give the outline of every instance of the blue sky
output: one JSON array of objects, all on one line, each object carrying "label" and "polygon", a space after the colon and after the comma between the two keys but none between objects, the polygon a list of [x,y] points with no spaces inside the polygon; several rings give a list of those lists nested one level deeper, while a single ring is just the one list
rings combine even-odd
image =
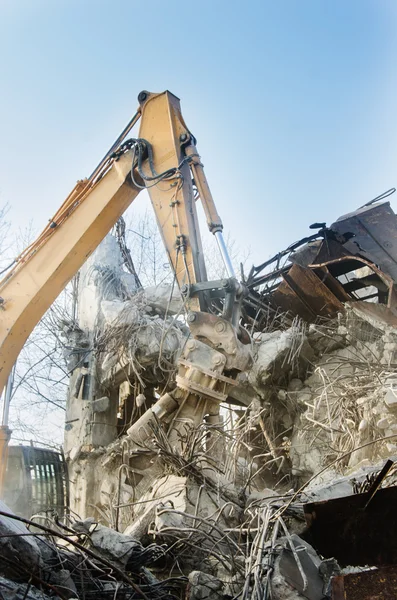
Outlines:
[{"label": "blue sky", "polygon": [[315,221],[332,221],[397,183],[396,153],[397,59],[397,3],[393,0],[254,0],[245,2],[206,0],[197,2],[114,0],[110,2],[83,0],[0,0],[0,141],[0,203],[10,203],[13,223],[24,227],[32,218],[37,229],[52,215],[77,180],[88,175],[135,110],[140,90],[161,91],[167,88],[181,98],[184,117],[196,137],[212,191],[226,229],[242,248],[250,246],[254,263],[259,262],[308,232],[308,225]]}]

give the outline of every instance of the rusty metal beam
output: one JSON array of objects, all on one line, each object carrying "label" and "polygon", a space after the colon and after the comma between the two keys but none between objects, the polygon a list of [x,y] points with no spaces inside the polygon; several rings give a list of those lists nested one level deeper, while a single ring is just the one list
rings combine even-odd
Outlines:
[{"label": "rusty metal beam", "polygon": [[395,508],[397,504],[397,486],[377,490],[375,494],[371,499],[372,491],[304,505],[304,511],[308,529],[300,536],[313,546],[320,555],[334,557],[341,566],[353,565],[357,566],[374,565],[397,564],[397,538],[395,534],[397,527],[397,514]]},{"label": "rusty metal beam", "polygon": [[283,280],[277,289],[272,293],[272,304],[299,316],[309,322],[313,321],[318,317],[334,317],[339,312],[343,312],[343,304],[319,277],[309,268],[294,264],[287,273],[283,273]]},{"label": "rusty metal beam", "polygon": [[397,596],[397,564],[392,566],[382,567],[376,570],[369,570],[360,572],[337,576],[332,579],[332,600],[396,600]]}]

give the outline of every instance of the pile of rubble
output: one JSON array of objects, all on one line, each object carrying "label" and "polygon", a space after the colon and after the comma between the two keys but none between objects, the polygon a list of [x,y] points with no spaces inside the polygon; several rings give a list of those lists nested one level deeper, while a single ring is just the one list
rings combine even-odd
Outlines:
[{"label": "pile of rubble", "polygon": [[[183,304],[172,284],[144,290],[137,288],[137,279],[125,273],[113,238],[109,237],[81,271],[79,319],[67,327],[69,365],[72,371],[65,427],[65,453],[70,484],[70,508],[62,519],[48,511],[44,521],[20,519],[3,506],[0,515],[0,572],[6,590],[17,598],[189,598],[193,600],[247,600],[397,598],[397,545],[394,534],[396,490],[397,426],[397,309],[395,291],[397,269],[390,246],[366,246],[365,229],[375,224],[382,240],[382,210],[386,212],[389,240],[397,229],[395,216],[387,202],[370,209],[364,208],[326,228],[279,254],[271,273],[261,274],[270,261],[253,271],[246,282],[250,293],[243,308],[243,321],[251,336],[252,368],[240,374],[219,414],[212,414],[198,401],[203,419],[197,428],[175,415],[162,421],[154,409],[158,398],[175,389],[175,374],[180,356],[192,339],[182,316]],[[131,426],[150,411],[143,439],[131,434]],[[17,552],[23,558],[17,566],[13,558]],[[14,524],[23,521],[28,530]]]},{"label": "pile of rubble", "polygon": [[397,547],[394,534],[395,516],[393,509],[396,498],[396,474],[391,460],[380,470],[375,467],[360,470],[352,477],[342,477],[329,484],[302,486],[298,491],[281,494],[269,489],[247,495],[241,490],[237,499],[223,490],[196,473],[178,457],[188,476],[165,475],[141,501],[133,503],[134,513],[129,530],[121,534],[90,517],[81,522],[65,518],[61,524],[56,515],[29,520],[14,516],[4,505],[0,505],[0,597],[4,599],[93,598],[174,599],[186,596],[194,600],[218,600],[236,598],[291,600],[304,598],[315,600],[371,597],[362,594],[363,590],[382,590],[381,598],[395,598]]},{"label": "pile of rubble", "polygon": [[[65,597],[145,597],[189,595],[192,599],[248,598],[252,599],[339,598],[336,590],[360,578],[382,576],[384,567],[375,571],[373,567],[393,563],[394,545],[383,517],[396,488],[393,464],[378,478],[386,459],[395,454],[397,435],[397,371],[394,354],[397,349],[396,329],[393,316],[380,306],[358,302],[345,307],[344,314],[320,324],[308,325],[296,318],[291,328],[255,335],[253,367],[233,392],[237,403],[239,397],[252,398],[248,406],[225,406],[222,425],[205,423],[195,430],[189,428],[174,447],[160,424],[153,426],[151,436],[142,447],[124,434],[107,447],[80,449],[74,463],[81,471],[70,471],[84,481],[95,503],[87,512],[96,515],[79,522],[68,519],[68,530],[58,539],[59,523],[51,523],[51,543],[47,536],[45,557],[41,540],[36,572],[26,565],[16,577],[23,597],[28,585],[40,588],[40,593]],[[377,518],[376,552],[369,535]],[[68,593],[59,589],[68,571]],[[48,552],[49,546],[57,556],[57,564]],[[42,531],[33,534],[34,540],[41,539]],[[83,560],[87,547],[93,553]],[[10,541],[0,537],[0,544]]]},{"label": "pile of rubble", "polygon": [[[152,598],[157,600],[178,598],[183,578],[176,578],[159,581],[147,567],[157,563],[165,556],[164,548],[156,544],[151,544],[146,547],[133,539],[102,526],[92,520],[74,523],[71,529],[55,519],[52,527],[16,516],[9,512],[4,505],[0,503],[0,572],[0,595],[2,599],[24,599],[44,600],[51,598],[67,599],[78,598],[117,598],[121,599]],[[25,528],[26,523],[31,529]]]}]

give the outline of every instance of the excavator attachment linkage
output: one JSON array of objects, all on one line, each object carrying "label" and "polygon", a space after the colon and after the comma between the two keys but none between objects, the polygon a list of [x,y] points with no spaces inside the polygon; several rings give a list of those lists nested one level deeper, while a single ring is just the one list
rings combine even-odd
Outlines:
[{"label": "excavator attachment linkage", "polygon": [[[90,177],[78,183],[36,241],[22,252],[13,268],[0,283],[0,393],[21,349],[34,327],[65,286],[103,239],[142,189],[148,191],[171,266],[182,294],[192,336],[181,357],[175,390],[159,400],[160,408],[155,404],[129,434],[141,438],[147,422],[164,414],[172,415],[175,424],[179,417],[197,424],[205,415],[218,415],[220,402],[225,399],[238,371],[244,370],[250,362],[250,350],[239,326],[241,301],[246,290],[236,280],[222,235],[222,222],[216,210],[196,146],[196,140],[187,127],[181,113],[179,99],[168,91],[158,94],[143,91],[138,96],[139,106],[137,112]],[[208,283],[195,203],[199,199],[202,203],[209,230],[215,235],[229,279]],[[139,137],[127,139],[127,134],[140,119]],[[7,422],[3,424],[3,458],[8,439]],[[210,314],[209,310],[214,298],[218,313]]]}]

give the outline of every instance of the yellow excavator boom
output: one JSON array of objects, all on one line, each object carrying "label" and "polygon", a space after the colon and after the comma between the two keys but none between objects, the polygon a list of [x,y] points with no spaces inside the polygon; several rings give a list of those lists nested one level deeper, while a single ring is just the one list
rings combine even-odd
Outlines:
[{"label": "yellow excavator boom", "polygon": [[[0,283],[0,392],[4,387],[9,373],[30,333],[52,303],[142,189],[148,189],[167,253],[179,286],[206,281],[206,273],[197,218],[191,165],[196,177],[195,185],[201,193],[210,229],[216,232],[222,231],[222,223],[215,209],[195,146],[193,137],[184,123],[178,98],[167,91],[159,94],[141,93],[138,98],[140,102],[135,122],[140,118],[139,140],[115,149],[116,153],[108,154],[90,178],[79,182],[37,240],[21,254],[15,267]],[[192,297],[189,308],[199,310],[199,301]]]},{"label": "yellow excavator boom", "polygon": [[[236,327],[238,321],[237,298],[242,292],[234,277],[233,269],[222,236],[222,222],[216,210],[196,147],[196,140],[187,127],[181,113],[179,99],[169,92],[154,94],[144,91],[138,95],[139,106],[136,114],[90,177],[79,182],[38,238],[18,258],[15,266],[0,283],[0,394],[23,346],[34,327],[62,290],[99,244],[142,189],[148,190],[162,237],[176,281],[184,295],[186,309],[191,313],[188,320],[193,335],[207,343],[206,360],[198,351],[198,365],[193,355],[181,361],[177,384],[186,407],[193,406],[198,396],[216,403],[226,396],[226,388],[234,381],[222,375],[223,369],[241,370],[250,358],[240,343]],[[206,313],[208,296],[213,286],[208,284],[195,203],[199,197],[202,202],[209,230],[215,235],[230,279],[216,283],[226,295],[224,315],[226,322],[215,325],[216,317]],[[0,431],[0,494],[4,476],[10,431],[4,419]],[[138,138],[125,139],[139,119],[140,125]],[[179,402],[165,398],[168,407]],[[214,351],[215,346],[226,355]]]}]

